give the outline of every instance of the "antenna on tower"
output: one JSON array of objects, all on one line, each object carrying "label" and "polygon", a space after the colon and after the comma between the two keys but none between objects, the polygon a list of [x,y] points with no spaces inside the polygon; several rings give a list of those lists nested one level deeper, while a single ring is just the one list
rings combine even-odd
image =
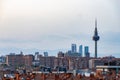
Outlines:
[{"label": "antenna on tower", "polygon": [[97,18],[95,18],[95,26],[97,29]]}]

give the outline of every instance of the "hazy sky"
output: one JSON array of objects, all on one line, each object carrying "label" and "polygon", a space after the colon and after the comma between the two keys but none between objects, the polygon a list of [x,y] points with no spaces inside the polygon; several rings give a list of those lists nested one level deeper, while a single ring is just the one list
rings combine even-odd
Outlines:
[{"label": "hazy sky", "polygon": [[[27,54],[28,52],[29,54],[28,50],[39,50],[62,50],[66,51],[70,49],[72,43],[76,43],[78,46],[81,44],[85,46],[86,45],[90,46],[90,50],[92,57],[94,54],[94,41],[92,41],[92,38],[94,31],[95,18],[97,17],[98,25],[98,29],[100,37],[100,41],[98,43],[98,50],[99,56],[113,55],[118,56],[120,53],[120,0],[0,0],[0,53],[3,54],[7,54],[11,52],[15,52],[21,50],[24,52],[25,49]],[[51,51],[50,55],[54,55]]]}]

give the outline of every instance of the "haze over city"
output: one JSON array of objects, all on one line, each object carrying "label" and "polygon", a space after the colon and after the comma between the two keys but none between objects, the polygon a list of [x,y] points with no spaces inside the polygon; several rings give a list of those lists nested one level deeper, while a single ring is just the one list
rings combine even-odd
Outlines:
[{"label": "haze over city", "polygon": [[107,56],[112,55],[116,57],[120,57],[119,55],[120,51],[120,17],[120,1],[118,0],[66,0],[16,0],[0,0],[0,55],[8,54],[11,52],[19,53],[18,52],[22,51],[25,53],[33,53],[36,51],[48,51],[50,56],[51,55],[56,55],[59,50],[65,51],[69,50],[72,43],[74,43],[78,45],[85,45],[89,46],[91,55],[92,57],[94,54],[94,42],[92,39],[93,33],[94,35],[95,22],[95,18],[97,18],[98,26],[98,32],[100,37],[101,37],[99,41],[98,42],[98,56]]}]

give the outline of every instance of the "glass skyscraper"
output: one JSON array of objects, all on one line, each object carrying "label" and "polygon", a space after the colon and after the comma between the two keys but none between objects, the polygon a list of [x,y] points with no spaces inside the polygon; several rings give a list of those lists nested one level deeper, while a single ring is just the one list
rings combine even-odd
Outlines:
[{"label": "glass skyscraper", "polygon": [[79,53],[82,58],[83,52],[83,46],[81,44],[79,47]]},{"label": "glass skyscraper", "polygon": [[71,47],[71,49],[72,53],[76,53],[77,51],[77,49],[76,44],[72,44]]},{"label": "glass skyscraper", "polygon": [[89,57],[90,55],[89,51],[89,47],[87,45],[86,47],[85,45],[84,50],[85,57]]}]

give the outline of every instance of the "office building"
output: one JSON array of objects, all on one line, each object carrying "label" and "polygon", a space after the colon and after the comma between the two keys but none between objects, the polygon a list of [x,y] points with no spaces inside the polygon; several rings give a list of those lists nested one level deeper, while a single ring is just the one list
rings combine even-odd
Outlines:
[{"label": "office building", "polygon": [[6,57],[4,56],[0,56],[0,64],[7,62],[6,61]]},{"label": "office building", "polygon": [[90,57],[89,48],[90,47],[86,46],[85,45],[84,50],[85,57]]},{"label": "office building", "polygon": [[79,47],[79,53],[82,58],[83,50],[83,46],[81,44]]},{"label": "office building", "polygon": [[37,61],[39,60],[39,52],[35,52],[35,56],[34,60]]},{"label": "office building", "polygon": [[44,52],[44,57],[48,57],[48,52]]},{"label": "office building", "polygon": [[77,52],[77,48],[76,44],[72,44],[71,47],[71,49],[72,53],[76,53]]}]

